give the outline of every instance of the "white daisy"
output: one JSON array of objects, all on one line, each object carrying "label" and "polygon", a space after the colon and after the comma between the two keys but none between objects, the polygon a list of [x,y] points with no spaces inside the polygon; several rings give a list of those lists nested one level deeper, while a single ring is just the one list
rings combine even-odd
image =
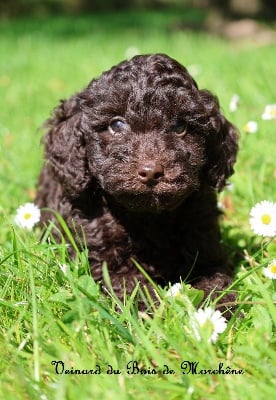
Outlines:
[{"label": "white daisy", "polygon": [[175,297],[180,295],[181,293],[182,287],[181,283],[176,283],[170,287],[167,292],[167,296],[171,297]]},{"label": "white daisy", "polygon": [[267,120],[276,119],[276,104],[269,104],[271,105],[266,105],[265,108],[264,113],[263,111],[262,118],[263,120]]},{"label": "white daisy", "polygon": [[234,183],[230,182],[227,182],[226,185],[225,190],[232,192],[235,188],[235,187]]},{"label": "white daisy", "polygon": [[236,111],[238,107],[240,101],[240,97],[236,94],[234,94],[231,99],[229,105],[229,110],[232,112]]},{"label": "white daisy", "polygon": [[65,275],[66,275],[70,268],[68,265],[64,264],[58,264],[60,269],[64,274]]},{"label": "white daisy", "polygon": [[258,130],[258,123],[255,121],[249,121],[244,125],[243,130],[247,133],[256,133]]},{"label": "white daisy", "polygon": [[272,279],[276,279],[276,259],[273,259],[268,265],[268,266],[263,269],[263,274],[268,278]]},{"label": "white daisy", "polygon": [[217,310],[213,310],[210,306],[205,309],[199,309],[194,315],[194,320],[192,324],[195,336],[199,342],[202,338],[202,333],[208,333],[209,337],[207,342],[216,342],[219,334],[225,331],[227,324],[225,317],[222,316],[221,312]]},{"label": "white daisy", "polygon": [[131,46],[127,48],[125,52],[125,57],[128,59],[130,59],[135,56],[140,54],[140,50],[135,46]]},{"label": "white daisy", "polygon": [[31,230],[34,226],[34,225],[40,221],[40,217],[41,215],[40,210],[35,204],[31,203],[27,203],[23,205],[22,205],[17,209],[14,221],[19,227],[24,228],[28,230]]},{"label": "white daisy", "polygon": [[191,385],[187,390],[187,394],[192,395],[194,393],[194,389]]},{"label": "white daisy", "polygon": [[257,204],[251,209],[250,214],[250,222],[251,228],[255,234],[265,236],[272,237],[276,235],[276,203],[264,200]]},{"label": "white daisy", "polygon": [[188,66],[187,65],[187,69],[191,76],[195,78],[196,77],[201,74],[202,69],[200,65],[198,64],[192,64]]}]

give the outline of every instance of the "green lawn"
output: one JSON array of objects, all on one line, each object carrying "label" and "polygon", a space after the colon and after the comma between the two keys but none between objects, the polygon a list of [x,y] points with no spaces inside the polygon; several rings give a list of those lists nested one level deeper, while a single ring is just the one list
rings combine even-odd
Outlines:
[{"label": "green lawn", "polygon": [[[253,42],[230,43],[202,32],[187,32],[175,29],[181,16],[173,11],[166,14],[149,12],[141,14],[107,15],[36,20],[1,21],[0,32],[0,292],[1,317],[0,338],[1,351],[0,376],[0,397],[4,399],[151,399],[261,399],[274,398],[276,381],[275,322],[275,281],[265,277],[261,271],[276,255],[275,241],[255,235],[249,226],[249,211],[256,203],[264,200],[275,201],[276,186],[275,145],[276,120],[261,120],[265,105],[275,103],[275,46],[255,46]],[[41,134],[40,127],[58,101],[83,87],[95,77],[136,50],[140,53],[165,52],[189,67],[200,87],[206,87],[218,95],[224,113],[240,130],[240,151],[235,174],[231,179],[233,187],[221,194],[220,201],[226,207],[222,224],[224,237],[237,268],[236,287],[239,293],[239,308],[216,343],[212,344],[203,339],[198,341],[191,328],[190,317],[194,310],[193,292],[186,288],[182,297],[170,298],[164,296],[160,308],[150,315],[136,313],[130,297],[121,313],[116,312],[116,299],[103,296],[89,275],[85,254],[80,253],[75,261],[67,261],[65,244],[49,244],[38,228],[31,232],[20,229],[14,223],[14,214],[19,206],[33,199],[36,181],[42,161]],[[225,371],[242,369],[243,374],[203,374],[200,370],[217,370],[221,362]],[[93,369],[96,374],[82,375],[62,373],[62,365],[52,361],[63,361],[65,370]],[[241,98],[237,111],[229,112],[229,102],[235,92]],[[258,122],[258,132],[245,133],[243,127],[250,119]],[[198,362],[197,373],[184,374],[185,361]],[[140,371],[137,375],[127,368],[130,361],[137,361]],[[121,374],[108,374],[109,365]],[[69,267],[64,274],[59,265],[66,263]],[[152,373],[141,374],[141,367]]]}]

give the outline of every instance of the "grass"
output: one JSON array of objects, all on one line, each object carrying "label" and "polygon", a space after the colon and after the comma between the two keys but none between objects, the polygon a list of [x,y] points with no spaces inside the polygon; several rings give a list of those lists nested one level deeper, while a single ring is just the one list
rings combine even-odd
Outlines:
[{"label": "grass", "polygon": [[[0,397],[7,399],[128,399],[249,399],[264,399],[273,397],[276,380],[275,323],[275,283],[263,276],[262,269],[276,254],[275,242],[255,236],[250,229],[248,222],[249,209],[257,202],[265,199],[275,201],[275,121],[262,121],[261,116],[266,104],[275,102],[273,81],[275,50],[271,45],[257,47],[252,43],[230,43],[202,32],[183,32],[173,29],[180,17],[177,13],[148,12],[92,16],[70,18],[60,17],[36,20],[5,21],[0,26],[0,138],[0,295],[1,315],[0,342],[2,351]],[[197,341],[190,328],[190,316],[196,302],[195,293],[187,288],[181,298],[164,298],[159,309],[150,315],[136,313],[132,298],[128,299],[121,313],[117,313],[118,299],[101,295],[98,287],[90,278],[85,253],[79,253],[75,261],[67,261],[66,244],[49,244],[38,228],[31,232],[21,230],[13,224],[13,216],[18,206],[33,199],[36,181],[42,161],[41,133],[38,129],[58,101],[84,86],[93,78],[125,57],[126,49],[137,47],[141,53],[165,52],[191,68],[200,87],[207,87],[219,96],[223,111],[240,129],[240,152],[235,174],[231,181],[234,186],[232,190],[222,193],[220,200],[226,207],[222,223],[225,240],[234,259],[238,258],[236,284],[239,294],[239,309],[215,344]],[[217,369],[220,362],[234,370],[243,370],[244,374],[183,374],[183,361],[198,362],[198,369]],[[65,369],[92,369],[100,374],[82,375],[56,373],[54,361],[63,361]],[[151,374],[128,374],[127,366],[134,360]],[[235,92],[241,97],[241,105],[235,113],[229,112],[229,100]],[[249,120],[256,120],[260,126],[256,134],[243,133],[243,126]],[[109,364],[119,374],[108,374]],[[59,268],[60,263],[70,266],[64,272]],[[62,364],[58,363],[57,372],[62,372]],[[238,312],[243,312],[244,318],[238,318]]]}]

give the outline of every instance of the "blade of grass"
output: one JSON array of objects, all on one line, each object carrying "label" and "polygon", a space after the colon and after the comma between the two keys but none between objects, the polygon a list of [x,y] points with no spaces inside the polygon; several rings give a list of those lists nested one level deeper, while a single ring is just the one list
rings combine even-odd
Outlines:
[{"label": "blade of grass", "polygon": [[32,336],[33,340],[33,349],[34,371],[34,380],[38,382],[40,381],[40,373],[39,352],[38,327],[38,313],[36,297],[36,292],[35,283],[32,264],[30,262],[29,267],[29,275],[31,294],[32,314],[33,332]]}]

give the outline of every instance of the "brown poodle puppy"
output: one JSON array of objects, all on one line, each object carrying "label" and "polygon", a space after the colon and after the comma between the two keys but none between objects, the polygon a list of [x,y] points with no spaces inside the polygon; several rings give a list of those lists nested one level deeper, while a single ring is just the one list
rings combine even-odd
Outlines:
[{"label": "brown poodle puppy", "polygon": [[[125,289],[129,294],[138,281],[150,287],[146,279],[133,262],[133,258],[139,263],[155,282],[164,285],[188,278],[193,285],[204,290],[206,295],[212,291],[219,293],[230,285],[232,272],[222,248],[218,221],[219,215],[216,192],[222,190],[228,177],[232,174],[237,151],[237,132],[233,125],[227,121],[220,111],[217,98],[206,90],[200,90],[185,68],[176,61],[162,54],[136,56],[129,61],[124,61],[95,79],[83,90],[64,101],[55,109],[53,117],[47,122],[48,130],[44,138],[46,162],[41,173],[36,203],[41,207],[51,208],[59,212],[75,234],[77,243],[81,246],[80,239],[84,237],[88,249],[92,275],[95,280],[102,280],[102,264],[106,260],[114,291],[122,298]],[[44,222],[54,217],[52,213],[44,212]],[[230,293],[223,300],[233,299],[234,295]]]}]

